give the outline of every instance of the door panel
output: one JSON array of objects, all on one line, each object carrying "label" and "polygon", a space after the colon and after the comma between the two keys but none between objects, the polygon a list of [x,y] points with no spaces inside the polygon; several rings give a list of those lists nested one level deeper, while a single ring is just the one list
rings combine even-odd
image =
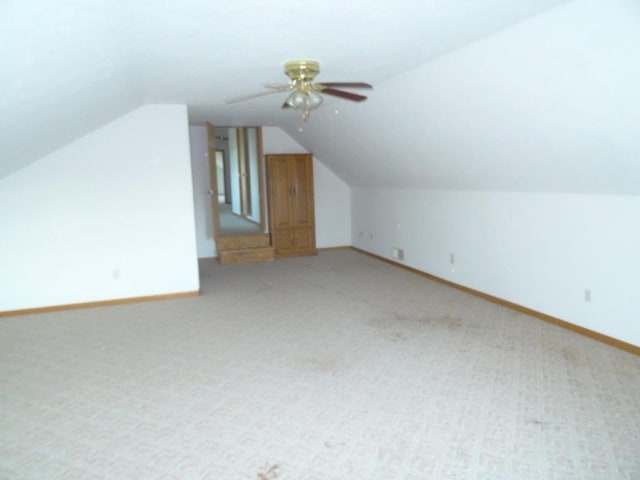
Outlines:
[{"label": "door panel", "polygon": [[269,158],[269,183],[270,205],[272,214],[271,223],[273,229],[291,226],[291,204],[290,200],[291,186],[289,179],[289,168],[287,158],[278,158]]},{"label": "door panel", "polygon": [[313,229],[309,228],[301,228],[295,230],[295,237],[294,246],[297,251],[309,251],[315,249],[314,233]]},{"label": "door panel", "polygon": [[287,229],[274,234],[274,246],[276,255],[285,255],[289,254],[294,253],[296,248],[295,245],[296,245],[295,230]]},{"label": "door panel", "polygon": [[294,157],[290,163],[293,189],[293,192],[296,198],[292,206],[292,224],[295,226],[307,226],[311,225],[313,216],[311,200],[313,198],[310,194],[312,190],[311,162],[306,158]]}]

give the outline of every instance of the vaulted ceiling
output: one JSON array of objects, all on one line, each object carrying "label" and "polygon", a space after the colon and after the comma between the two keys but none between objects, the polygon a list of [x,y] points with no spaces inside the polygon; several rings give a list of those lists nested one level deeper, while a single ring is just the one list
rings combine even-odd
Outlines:
[{"label": "vaulted ceiling", "polygon": [[[409,0],[400,2],[364,1],[249,0],[220,2],[213,0],[101,0],[91,1],[6,0],[0,3],[0,176],[6,175],[129,111],[148,103],[187,103],[192,124],[207,121],[220,125],[261,125],[281,127],[351,185],[433,188],[640,194],[640,42],[640,6],[633,0]],[[279,108],[286,94],[275,94],[227,106],[225,98],[260,92],[264,83],[286,81],[282,66],[287,60],[314,59],[322,63],[318,81],[367,81],[375,86],[367,101],[359,105],[330,97],[305,123],[296,112]]]}]

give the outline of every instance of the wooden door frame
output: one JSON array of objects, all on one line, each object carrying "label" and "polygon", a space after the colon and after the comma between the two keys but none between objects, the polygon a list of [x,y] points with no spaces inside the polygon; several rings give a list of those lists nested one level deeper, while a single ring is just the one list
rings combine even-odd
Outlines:
[{"label": "wooden door frame", "polygon": [[[265,158],[264,154],[262,128],[260,127],[229,127],[219,126],[216,128],[234,129],[238,130],[244,128],[255,128],[256,132],[258,175],[258,188],[260,215],[260,231],[267,234],[269,222],[267,210],[268,203]],[[206,123],[207,135],[207,153],[209,160],[209,167],[210,197],[217,199],[217,176],[215,158],[216,147],[215,146],[215,126],[208,122]],[[219,207],[218,202],[211,201],[211,210],[214,240],[217,241],[220,234],[220,224]],[[231,194],[231,186],[225,184],[225,193]],[[229,166],[225,164],[225,171],[230,172]],[[229,162],[228,155],[225,155],[225,161]]]},{"label": "wooden door frame", "polygon": [[266,169],[266,159],[263,152],[263,144],[262,127],[255,127],[256,129],[257,152],[258,158],[258,180],[260,200],[260,223],[262,232],[268,232],[268,227],[269,223],[267,211],[268,193],[267,183],[265,171]]},{"label": "wooden door frame", "polygon": [[250,176],[247,142],[246,127],[239,127],[236,129],[237,133],[238,170],[238,180],[240,195],[240,209],[242,217],[247,218],[251,213],[251,199]]},{"label": "wooden door frame", "polygon": [[215,133],[215,127],[207,121],[206,127],[207,133],[207,152],[209,167],[209,180],[210,186],[209,191],[211,210],[213,237],[216,243],[219,237],[220,228],[219,209],[219,204],[217,186],[217,169],[216,156]]}]

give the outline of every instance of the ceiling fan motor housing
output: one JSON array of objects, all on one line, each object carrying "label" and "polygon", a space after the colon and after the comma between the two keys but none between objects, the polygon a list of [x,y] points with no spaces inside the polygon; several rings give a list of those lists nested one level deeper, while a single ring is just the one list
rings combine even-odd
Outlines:
[{"label": "ceiling fan motor housing", "polygon": [[303,83],[312,82],[314,78],[320,71],[319,64],[317,61],[302,60],[293,61],[287,62],[284,69],[285,73],[295,82]]}]

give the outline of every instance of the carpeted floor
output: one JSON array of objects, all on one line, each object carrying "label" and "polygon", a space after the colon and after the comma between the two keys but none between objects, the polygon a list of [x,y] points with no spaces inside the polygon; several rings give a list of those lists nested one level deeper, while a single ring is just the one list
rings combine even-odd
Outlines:
[{"label": "carpeted floor", "polygon": [[334,251],[257,265],[201,264],[202,296],[191,298],[0,319],[0,479],[219,479],[223,480],[480,479],[640,479],[640,358],[423,278],[352,251]]},{"label": "carpeted floor", "polygon": [[260,225],[236,215],[232,213],[231,205],[223,204],[219,204],[220,235],[223,236],[250,235],[263,233],[261,231]]}]

